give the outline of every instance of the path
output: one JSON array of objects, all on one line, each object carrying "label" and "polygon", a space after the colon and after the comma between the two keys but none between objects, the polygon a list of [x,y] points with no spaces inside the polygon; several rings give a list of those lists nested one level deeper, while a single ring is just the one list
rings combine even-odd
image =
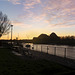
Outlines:
[{"label": "path", "polygon": [[27,55],[23,56],[25,55],[21,56],[23,59],[36,60],[43,59],[55,62],[68,67],[75,69],[75,60],[70,59],[57,56],[45,53],[33,50],[29,50],[29,52],[33,55],[31,56],[25,56]]}]

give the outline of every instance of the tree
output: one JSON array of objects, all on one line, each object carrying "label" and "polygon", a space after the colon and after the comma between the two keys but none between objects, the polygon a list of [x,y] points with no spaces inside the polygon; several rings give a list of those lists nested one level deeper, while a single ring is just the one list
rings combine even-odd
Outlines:
[{"label": "tree", "polygon": [[4,35],[8,34],[11,26],[11,24],[6,14],[3,14],[0,10],[0,38],[3,34]]}]

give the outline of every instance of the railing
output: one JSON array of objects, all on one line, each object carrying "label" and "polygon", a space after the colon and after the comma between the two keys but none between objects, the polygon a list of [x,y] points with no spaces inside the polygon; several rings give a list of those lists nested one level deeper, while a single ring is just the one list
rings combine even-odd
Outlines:
[{"label": "railing", "polygon": [[45,45],[33,45],[33,50],[39,51],[42,52],[49,54],[50,54],[62,57],[66,58],[75,59],[75,48],[70,48],[58,47],[53,47]]}]

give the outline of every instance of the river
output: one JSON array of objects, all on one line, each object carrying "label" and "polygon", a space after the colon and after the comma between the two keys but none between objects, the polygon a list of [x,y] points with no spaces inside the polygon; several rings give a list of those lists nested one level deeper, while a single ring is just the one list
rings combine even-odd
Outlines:
[{"label": "river", "polygon": [[[30,49],[32,50],[43,52],[54,55],[62,57],[70,58],[71,59],[75,59],[75,46],[71,46],[61,45],[51,45],[39,44],[35,44],[29,43],[31,45]],[[24,48],[27,43],[26,44],[24,43],[23,42],[23,46]],[[33,46],[33,49],[32,48]]]}]

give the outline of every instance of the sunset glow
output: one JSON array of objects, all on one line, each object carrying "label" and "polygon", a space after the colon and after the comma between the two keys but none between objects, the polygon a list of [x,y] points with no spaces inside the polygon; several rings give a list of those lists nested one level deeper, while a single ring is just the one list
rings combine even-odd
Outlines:
[{"label": "sunset glow", "polygon": [[[33,39],[31,38],[36,37],[38,36],[42,33],[50,35],[53,31],[54,32],[59,36],[69,36],[67,35],[73,36],[71,35],[75,36],[75,0],[0,0],[0,11],[2,11],[4,15],[5,14],[6,14],[10,20],[12,25],[14,25],[13,28],[13,39],[16,39],[14,38],[19,37],[19,39]],[[2,39],[10,39],[10,33],[9,35],[5,35],[0,38]]]}]

